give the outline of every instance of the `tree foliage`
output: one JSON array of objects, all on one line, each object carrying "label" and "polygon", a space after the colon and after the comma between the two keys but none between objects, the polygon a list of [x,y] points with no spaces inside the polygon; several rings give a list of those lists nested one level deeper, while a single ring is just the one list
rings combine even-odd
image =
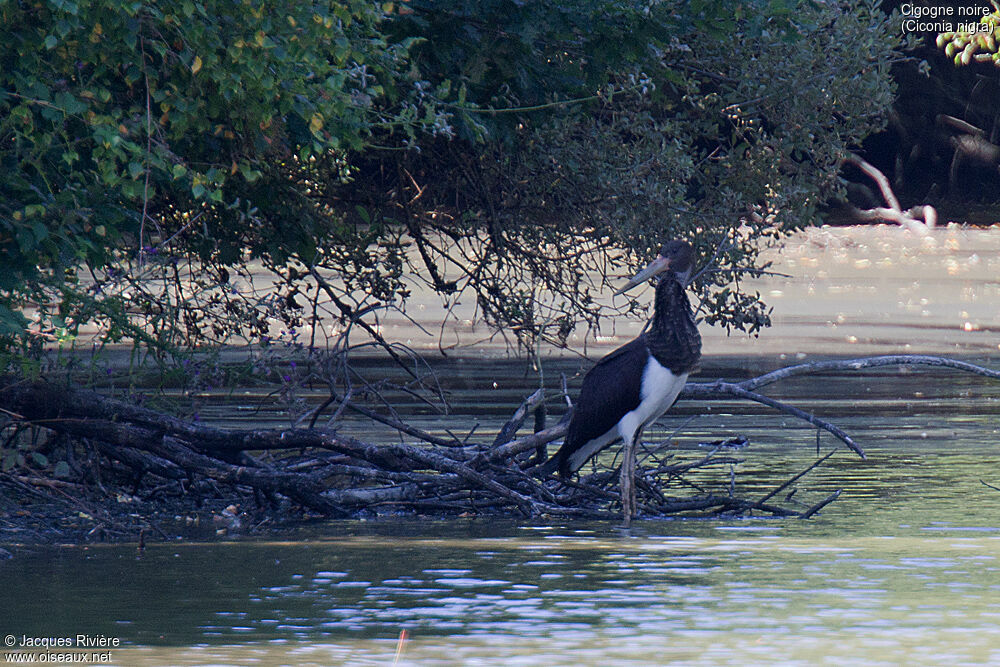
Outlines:
[{"label": "tree foliage", "polygon": [[45,334],[120,310],[124,292],[81,291],[77,276],[81,268],[95,271],[98,286],[116,276],[155,278],[159,267],[149,257],[158,253],[208,264],[235,265],[254,257],[284,257],[311,249],[335,228],[335,218],[317,226],[289,224],[289,217],[260,214],[276,191],[302,190],[295,182],[315,159],[342,170],[346,153],[362,149],[377,129],[417,125],[412,109],[407,114],[377,106],[372,100],[393,98],[394,73],[404,60],[407,42],[388,44],[378,30],[383,13],[369,2],[284,2],[266,4],[220,0],[139,3],[120,0],[0,1],[0,159],[6,177],[0,181],[0,334],[11,334],[27,324],[18,311],[31,299],[45,310],[34,332]]},{"label": "tree foliage", "polygon": [[[837,167],[846,150],[882,125],[894,91],[887,71],[899,44],[890,18],[868,1],[750,0],[732,5],[701,0],[634,3],[581,0],[525,3],[509,0],[384,3],[324,1],[265,4],[216,0],[135,3],[118,0],[0,0],[0,160],[8,178],[0,182],[0,335],[37,342],[72,333],[82,323],[96,324],[108,340],[131,339],[160,346],[266,339],[276,318],[290,331],[325,312],[378,333],[370,318],[378,304],[405,302],[409,280],[423,280],[441,294],[445,307],[473,295],[483,317],[530,350],[541,339],[563,345],[577,326],[597,326],[608,313],[640,308],[636,301],[610,312],[595,299],[604,282],[643,261],[668,235],[690,238],[709,269],[697,280],[706,319],[751,332],[768,323],[766,306],[740,282],[761,269],[756,258],[763,242],[810,220],[818,204],[838,187]],[[272,272],[274,288],[254,292],[247,288],[252,265]],[[23,316],[29,303],[42,309],[30,324]]]},{"label": "tree foliage", "polygon": [[755,260],[763,240],[812,221],[818,206],[839,187],[837,172],[845,150],[882,126],[894,92],[888,71],[897,45],[892,20],[871,3],[747,2],[732,5],[704,2],[624,3],[412,2],[412,12],[395,19],[387,27],[394,36],[422,36],[412,55],[413,65],[454,113],[456,132],[467,141],[436,142],[420,151],[362,164],[363,173],[379,175],[367,183],[355,182],[349,195],[356,198],[370,184],[368,206],[416,228],[413,271],[430,276],[439,291],[472,292],[488,321],[524,340],[542,337],[561,345],[579,321],[595,327],[608,312],[595,304],[601,280],[644,262],[665,238],[682,235],[693,241],[711,267],[697,282],[707,320],[754,332],[770,321],[758,296],[741,290],[741,278],[762,269]]}]

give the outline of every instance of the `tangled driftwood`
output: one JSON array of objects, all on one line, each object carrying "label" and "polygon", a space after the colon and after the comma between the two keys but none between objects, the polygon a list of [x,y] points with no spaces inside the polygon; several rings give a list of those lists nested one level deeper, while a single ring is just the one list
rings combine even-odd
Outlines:
[{"label": "tangled driftwood", "polygon": [[[172,485],[183,489],[202,479],[254,494],[261,506],[286,498],[309,510],[329,516],[355,516],[362,512],[407,511],[482,514],[515,511],[524,516],[615,517],[621,508],[614,462],[576,480],[538,479],[530,474],[549,444],[565,435],[565,422],[546,428],[536,419],[536,433],[514,438],[524,421],[543,403],[541,391],[526,400],[492,443],[473,444],[437,437],[344,400],[332,401],[357,408],[423,442],[416,444],[378,444],[365,442],[314,426],[288,429],[234,430],[193,423],[87,391],[43,382],[7,378],[0,380],[0,424],[7,446],[17,432],[30,428],[89,443],[99,452],[110,472],[131,480],[132,488],[152,494]],[[836,493],[803,510],[780,507],[771,499],[831,455],[826,456],[760,499],[740,499],[734,492],[714,494],[701,491],[685,476],[718,467],[723,474],[740,461],[732,452],[743,443],[722,441],[696,460],[680,460],[663,448],[654,449],[636,469],[639,516],[658,516],[696,512],[767,512],[775,515],[808,517],[836,498]],[[941,366],[1000,380],[1000,372],[960,361],[930,356],[894,355],[798,364],[740,382],[688,383],[681,398],[707,399],[732,396],[759,402],[825,429],[863,458],[864,452],[854,440],[834,424],[758,392],[761,387],[800,374],[903,365]],[[28,479],[23,470],[3,473],[22,485]]]},{"label": "tangled driftwood", "polygon": [[852,214],[856,219],[864,221],[885,221],[897,223],[915,233],[925,235],[937,225],[937,212],[931,205],[917,205],[904,212],[898,199],[892,189],[888,179],[880,170],[858,156],[850,153],[844,161],[855,166],[875,181],[887,206],[864,209],[852,207]]}]

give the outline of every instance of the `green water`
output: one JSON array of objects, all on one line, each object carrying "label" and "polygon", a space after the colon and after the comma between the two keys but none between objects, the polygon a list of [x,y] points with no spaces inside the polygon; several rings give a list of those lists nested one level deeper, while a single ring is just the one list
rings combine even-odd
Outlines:
[{"label": "green water", "polygon": [[129,547],[70,549],[35,554],[5,566],[8,582],[5,631],[42,635],[79,632],[120,637],[130,646],[113,652],[113,664],[293,664],[348,665],[391,664],[402,629],[409,634],[402,648],[403,664],[759,664],[995,664],[1000,658],[1000,531],[995,520],[1000,501],[980,503],[981,519],[939,520],[932,515],[908,525],[888,526],[882,517],[859,521],[843,515],[812,522],[643,522],[627,533],[602,525],[513,526],[480,523],[414,524],[385,529],[331,523],[309,541],[151,546],[140,561]]},{"label": "green water", "polygon": [[[115,637],[121,644],[90,664],[139,665],[867,665],[1000,665],[1000,493],[981,482],[1000,487],[1000,383],[957,373],[883,371],[802,377],[769,388],[766,392],[837,423],[866,448],[867,462],[844,450],[795,484],[789,507],[805,508],[841,488],[843,495],[813,519],[639,520],[627,531],[609,523],[501,519],[416,519],[317,523],[271,537],[236,536],[205,543],[150,544],[139,559],[134,545],[42,548],[4,545],[14,557],[0,561],[0,637]],[[776,327],[756,342],[708,334],[701,380],[742,378],[805,358],[880,352],[947,352],[999,369],[1000,228],[982,232],[950,229],[931,239],[910,239],[883,228],[805,234],[774,268],[796,275],[760,286],[776,306]],[[703,457],[699,442],[743,434],[751,441],[734,473],[737,494],[756,499],[816,460],[816,430],[754,403],[680,403],[647,437],[656,443],[679,427],[675,457]],[[405,416],[423,429],[464,433],[478,423],[477,438],[486,442],[538,380],[520,364],[458,354],[437,365],[453,407],[444,419],[403,395],[392,396]],[[279,420],[281,408],[270,395],[205,396],[202,418],[240,426]],[[556,389],[563,371],[576,383],[591,363],[573,358],[545,363],[546,383]],[[341,432],[373,440],[398,438],[393,432],[350,417]],[[698,480],[709,491],[727,493],[730,471],[719,467]],[[366,377],[384,377],[389,369],[365,366]],[[837,446],[832,437],[822,436],[821,454]]]},{"label": "green water", "polygon": [[[390,665],[401,648],[398,664],[428,665],[791,664],[1000,664],[1000,494],[979,481],[1000,485],[1000,387],[960,375],[886,372],[830,377],[785,388],[803,406],[838,422],[868,449],[868,462],[844,450],[795,485],[802,507],[840,488],[844,495],[811,521],[765,519],[640,521],[628,532],[612,523],[554,523],[488,519],[320,522],[282,534],[282,541],[246,537],[222,542],[150,544],[139,559],[134,545],[11,549],[14,558],[0,562],[3,591],[0,633],[44,637],[83,634],[121,638],[107,665]],[[678,437],[678,456],[698,456],[700,437],[739,432],[751,437],[736,473],[736,492],[752,498],[761,495],[815,459],[815,431],[763,410],[738,413],[729,402],[714,402],[710,412],[690,423]],[[709,406],[691,403],[663,422],[666,430]],[[739,375],[740,363],[709,361],[709,372]],[[702,481],[721,492],[729,483],[728,469]],[[916,385],[934,396],[914,399]],[[836,444],[823,438],[823,453]]]}]

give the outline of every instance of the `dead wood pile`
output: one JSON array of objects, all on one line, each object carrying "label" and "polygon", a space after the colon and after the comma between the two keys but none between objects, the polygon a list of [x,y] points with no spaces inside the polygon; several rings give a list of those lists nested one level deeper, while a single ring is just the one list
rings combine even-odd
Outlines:
[{"label": "dead wood pile", "polygon": [[[0,434],[4,448],[27,429],[82,444],[98,453],[105,470],[104,482],[127,480],[133,494],[153,494],[168,489],[192,492],[200,481],[254,495],[260,507],[291,501],[310,513],[333,517],[350,517],[365,513],[518,514],[526,516],[613,518],[621,516],[616,462],[571,480],[538,479],[531,474],[549,444],[565,435],[565,421],[522,437],[514,437],[544,398],[540,391],[527,399],[492,443],[471,444],[437,436],[384,417],[378,417],[413,438],[415,444],[379,444],[366,442],[313,426],[289,429],[234,430],[194,423],[85,390],[9,377],[0,379]],[[809,506],[783,507],[774,498],[808,471],[828,460],[830,453],[762,497],[744,500],[733,493],[707,493],[685,479],[696,471],[719,470],[720,475],[731,475],[731,467],[742,461],[735,453],[741,442],[721,441],[701,455],[683,461],[662,448],[652,450],[636,468],[637,515],[648,517],[698,513],[761,513],[808,517],[837,497],[836,493]],[[680,398],[706,399],[736,397],[762,403],[811,423],[832,434],[863,458],[862,448],[836,425],[758,392],[764,386],[795,375],[901,365],[918,365],[944,367],[1000,379],[1000,372],[956,360],[916,355],[898,355],[800,364],[740,382],[689,383]],[[32,478],[22,470],[0,473],[23,484]],[[87,482],[52,480],[45,483],[70,487]]]}]

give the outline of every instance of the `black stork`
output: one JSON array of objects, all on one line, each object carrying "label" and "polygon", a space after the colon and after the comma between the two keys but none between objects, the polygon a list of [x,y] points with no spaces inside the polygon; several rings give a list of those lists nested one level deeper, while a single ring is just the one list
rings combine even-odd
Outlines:
[{"label": "black stork", "polygon": [[[673,240],[662,246],[658,257],[615,293],[620,294],[654,276],[660,275],[655,291],[654,314],[650,327],[635,339],[605,356],[586,375],[562,446],[538,471],[545,476],[557,470],[562,477],[568,476],[601,450],[619,440],[625,442],[626,456],[622,474],[623,487],[634,466],[633,449],[644,428],[664,414],[672,405],[701,356],[701,340],[685,290],[692,269],[694,255],[692,247],[684,241]],[[624,507],[627,522],[631,514],[630,508]],[[626,485],[631,494],[631,475]],[[623,506],[626,499],[626,489],[623,489]]]}]

